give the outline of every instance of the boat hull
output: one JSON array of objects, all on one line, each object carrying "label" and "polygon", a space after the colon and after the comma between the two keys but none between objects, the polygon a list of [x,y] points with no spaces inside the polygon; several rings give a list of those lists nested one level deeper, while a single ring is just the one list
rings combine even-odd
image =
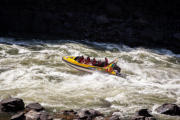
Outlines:
[{"label": "boat hull", "polygon": [[111,72],[107,71],[107,69],[102,67],[94,66],[80,63],[75,60],[77,58],[75,57],[70,56],[66,56],[61,59],[67,64],[73,68],[78,70],[80,71],[89,72],[87,73],[92,73],[96,71],[99,71],[100,72],[109,74],[114,75],[121,77],[126,78],[126,75],[122,73],[118,72],[115,72],[113,69]]},{"label": "boat hull", "polygon": [[67,62],[69,61],[64,60],[65,63],[66,61],[66,65],[67,64],[73,68],[81,71],[92,73],[96,70],[94,69],[90,69],[77,65]]}]

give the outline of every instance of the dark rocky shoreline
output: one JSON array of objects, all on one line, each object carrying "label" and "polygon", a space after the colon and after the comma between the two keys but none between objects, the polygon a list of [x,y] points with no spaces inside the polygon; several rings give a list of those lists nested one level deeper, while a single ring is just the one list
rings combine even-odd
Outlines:
[{"label": "dark rocky shoreline", "polygon": [[[45,108],[38,103],[38,102],[27,104],[26,107],[22,99],[18,98],[8,98],[6,99],[1,100],[0,105],[0,113],[10,113],[12,114],[10,119],[8,120],[53,120],[53,117],[52,117],[46,112]],[[54,117],[54,119],[59,120],[59,119],[62,120],[123,120],[120,116],[113,113],[112,115],[108,116],[103,115],[103,114],[98,111],[92,109],[88,110],[75,111],[71,109],[72,110],[64,110],[56,113],[56,114]],[[178,105],[170,103],[165,103],[154,110],[158,113],[161,114],[163,114],[173,116],[180,116],[180,108]],[[156,120],[156,118],[155,117],[151,115],[151,110],[146,109],[142,109],[138,111],[137,111],[134,116],[130,117],[129,120]],[[0,120],[5,120],[1,118],[0,116]]]},{"label": "dark rocky shoreline", "polygon": [[90,41],[94,41],[116,43],[120,43],[134,47],[142,46],[146,47],[159,48],[165,48],[171,50],[175,53],[180,53],[180,4],[179,0],[112,0],[75,0],[77,1],[71,0],[15,0],[0,0],[0,30],[1,34],[12,33],[17,33],[21,34],[25,33],[32,34],[43,34],[55,36],[59,38],[66,39],[80,40],[85,39],[89,39]]}]

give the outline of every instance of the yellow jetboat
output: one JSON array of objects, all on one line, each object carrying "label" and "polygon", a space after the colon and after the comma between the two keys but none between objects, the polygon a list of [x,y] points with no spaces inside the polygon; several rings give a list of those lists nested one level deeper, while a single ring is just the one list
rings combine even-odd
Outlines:
[{"label": "yellow jetboat", "polygon": [[97,66],[93,66],[91,63],[87,64],[83,63],[79,63],[78,60],[82,57],[80,56],[75,57],[73,56],[65,56],[61,59],[64,61],[70,66],[78,70],[86,72],[92,73],[96,71],[101,71],[99,72],[107,73],[113,75],[120,76],[118,77],[126,78],[127,75],[122,73],[120,73],[121,69],[122,68],[118,67],[116,63],[119,61],[117,60],[115,60],[107,65],[108,66],[100,66],[102,67]]}]

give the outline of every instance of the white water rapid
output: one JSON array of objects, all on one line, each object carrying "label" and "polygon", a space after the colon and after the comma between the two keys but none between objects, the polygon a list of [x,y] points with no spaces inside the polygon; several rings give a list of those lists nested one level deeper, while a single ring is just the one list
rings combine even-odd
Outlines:
[{"label": "white water rapid", "polygon": [[[98,43],[86,41],[48,40],[44,41],[40,40],[28,40],[9,38],[0,38],[0,100],[7,98],[10,96],[23,99],[26,105],[33,102],[38,102],[48,110],[48,112],[52,114],[59,111],[69,109],[79,110],[86,109],[95,109],[105,114],[109,114],[115,111],[120,111],[116,114],[120,114],[122,118],[126,119],[135,114],[136,111],[146,108],[152,110],[152,114],[159,120],[180,120],[180,117],[174,117],[157,114],[154,108],[156,108],[164,103],[174,103],[180,105],[180,55],[174,54],[170,51],[163,49],[147,49],[139,47],[134,49],[124,45],[102,43]],[[76,70],[65,64],[62,60],[62,56],[79,56],[77,55],[91,56],[89,57],[103,60],[106,56],[110,62],[117,58],[119,59],[118,64],[121,68],[122,72],[128,75],[126,80],[116,76],[99,73],[89,74],[83,73]]]}]

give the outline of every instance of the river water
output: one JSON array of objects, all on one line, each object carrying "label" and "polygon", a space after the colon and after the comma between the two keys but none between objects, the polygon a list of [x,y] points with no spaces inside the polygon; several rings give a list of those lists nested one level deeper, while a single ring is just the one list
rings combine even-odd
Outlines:
[{"label": "river water", "polygon": [[[180,105],[180,55],[172,53],[172,52],[165,49],[149,49],[141,47],[133,48],[124,45],[92,42],[87,41],[55,40],[43,40],[35,39],[25,40],[19,37],[18,39],[1,37],[0,40],[0,100],[10,97],[15,97],[23,99],[26,105],[33,102],[38,102],[47,109],[48,113],[52,115],[62,110],[71,109],[77,110],[92,109],[98,110],[104,114],[108,115],[114,112],[119,115],[124,119],[129,119],[130,116],[134,115],[136,111],[146,108],[152,110],[152,114],[159,120],[180,120],[180,117],[174,117],[157,114],[155,109],[164,103],[174,103]],[[91,74],[80,72],[66,65],[62,60],[62,56],[77,56],[79,55],[89,56],[92,58],[94,57],[98,60],[103,60],[106,56],[110,62],[117,58],[118,60],[118,66],[120,66],[123,73],[127,74],[127,80],[116,76],[103,74],[98,72]]]}]

